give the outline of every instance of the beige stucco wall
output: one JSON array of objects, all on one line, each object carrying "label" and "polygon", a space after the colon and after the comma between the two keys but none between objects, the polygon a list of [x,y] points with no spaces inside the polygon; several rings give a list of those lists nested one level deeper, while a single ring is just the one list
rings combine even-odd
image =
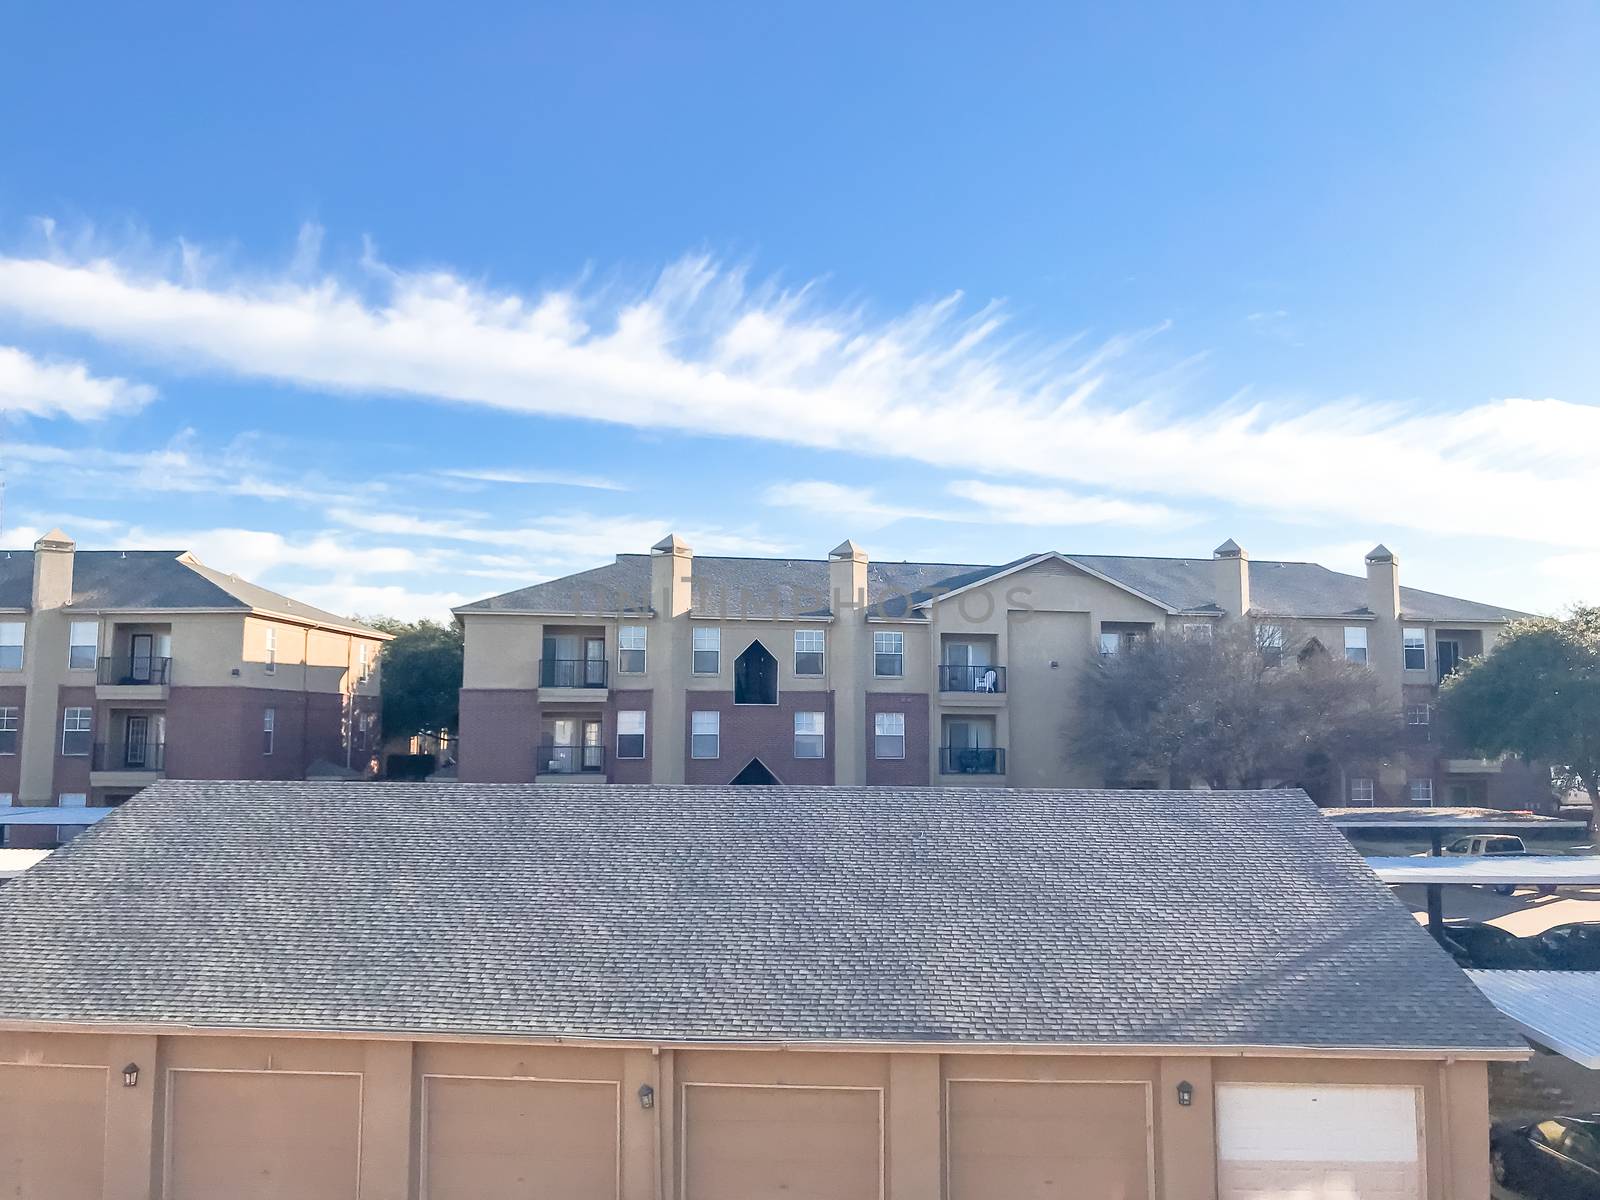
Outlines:
[{"label": "beige stucco wall", "polygon": [[[16,1178],[50,1178],[54,1197],[129,1200],[223,1194],[265,1198],[361,1196],[361,1200],[523,1196],[531,1178],[558,1179],[571,1200],[721,1200],[755,1194],[812,1194],[821,1180],[841,1200],[958,1200],[1024,1188],[1029,1196],[1066,1200],[1087,1177],[1161,1200],[1216,1200],[1214,1085],[1227,1082],[1393,1083],[1417,1088],[1424,1116],[1426,1193],[1430,1200],[1488,1200],[1486,1064],[1472,1061],[884,1051],[701,1049],[643,1045],[600,1047],[330,1038],[0,1032],[0,1096],[27,1095],[7,1111],[31,1115],[0,1126],[0,1163]],[[120,1069],[131,1060],[141,1068],[138,1087],[123,1087]],[[1177,1083],[1194,1086],[1193,1106],[1177,1105]],[[640,1087],[652,1088],[653,1107],[640,1105]]]}]

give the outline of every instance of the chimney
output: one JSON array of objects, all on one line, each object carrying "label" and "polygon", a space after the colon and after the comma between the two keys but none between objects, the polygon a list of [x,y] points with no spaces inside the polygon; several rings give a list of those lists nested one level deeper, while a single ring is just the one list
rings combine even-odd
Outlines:
[{"label": "chimney", "polygon": [[73,593],[75,542],[57,527],[34,542],[32,593],[32,607],[35,612],[62,608],[70,604]]},{"label": "chimney", "polygon": [[651,572],[651,601],[658,615],[667,618],[682,616],[690,611],[692,599],[692,550],[676,534],[669,534],[652,547]]},{"label": "chimney", "polygon": [[869,560],[867,554],[849,538],[829,552],[829,585],[831,608],[836,616],[848,609],[864,609],[867,604],[867,573]]},{"label": "chimney", "polygon": [[1395,620],[1401,612],[1397,557],[1381,543],[1365,556],[1367,580],[1367,606],[1380,619]]},{"label": "chimney", "polygon": [[1231,537],[1213,551],[1215,575],[1216,603],[1229,616],[1246,616],[1251,607],[1249,572],[1249,556]]}]

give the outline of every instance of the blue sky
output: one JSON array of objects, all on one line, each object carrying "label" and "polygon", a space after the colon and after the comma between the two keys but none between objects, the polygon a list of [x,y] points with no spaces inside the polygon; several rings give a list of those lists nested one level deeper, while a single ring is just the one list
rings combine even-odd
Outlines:
[{"label": "blue sky", "polygon": [[1311,558],[1350,572],[1377,540],[1398,551],[1406,583],[1544,611],[1600,599],[1600,204],[1600,10],[1588,5],[481,5],[275,5],[5,6],[0,47],[0,457],[7,483],[2,545],[62,524],[86,546],[193,546],[205,560],[342,611],[419,615],[610,559],[675,529],[700,552],[818,555],[852,535],[876,557],[1000,562],[1032,550],[1200,556],[1231,535],[1258,558]]}]

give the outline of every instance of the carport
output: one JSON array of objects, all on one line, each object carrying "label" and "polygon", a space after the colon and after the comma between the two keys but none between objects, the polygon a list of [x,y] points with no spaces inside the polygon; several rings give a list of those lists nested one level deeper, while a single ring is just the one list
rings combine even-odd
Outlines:
[{"label": "carport", "polygon": [[1528,1038],[1591,1070],[1600,1069],[1600,971],[1470,970],[1466,973],[1492,1003]]}]

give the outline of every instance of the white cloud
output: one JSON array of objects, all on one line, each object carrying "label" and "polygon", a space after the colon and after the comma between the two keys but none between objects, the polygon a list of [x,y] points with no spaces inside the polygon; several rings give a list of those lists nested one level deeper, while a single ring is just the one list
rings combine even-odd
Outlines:
[{"label": "white cloud", "polygon": [[474,482],[522,485],[549,485],[598,490],[619,491],[627,490],[625,486],[612,480],[598,476],[550,470],[531,470],[478,468],[474,469],[443,469],[436,473],[444,477]]},{"label": "white cloud", "polygon": [[315,388],[409,395],[528,413],[755,438],[919,460],[950,471],[1240,505],[1295,520],[1324,519],[1600,548],[1600,524],[1592,520],[1592,469],[1571,447],[1600,443],[1600,408],[1553,399],[1495,399],[1443,414],[1349,400],[1313,410],[1270,403],[1175,407],[1170,378],[1138,373],[1132,354],[1149,332],[1094,346],[1030,348],[1004,336],[1004,316],[994,305],[971,311],[955,296],[883,321],[824,307],[812,292],[751,287],[742,275],[699,258],[678,262],[640,292],[571,288],[530,296],[494,291],[443,271],[405,271],[372,263],[361,280],[219,277],[217,264],[188,246],[177,265],[155,274],[109,257],[0,258],[0,310],[185,364]]},{"label": "white cloud", "polygon": [[908,519],[977,524],[1011,524],[1029,526],[1063,526],[1097,524],[1174,527],[1188,521],[1164,505],[1131,501],[1106,496],[1080,494],[1053,487],[1033,485],[1006,485],[977,480],[956,480],[947,484],[944,492],[970,505],[949,509],[903,505],[881,499],[875,489],[816,480],[786,482],[768,488],[763,497],[768,504],[851,521],[852,528],[869,529]]},{"label": "white cloud", "polygon": [[304,582],[287,584],[280,589],[294,598],[335,613],[367,617],[387,616],[409,621],[425,618],[443,622],[453,620],[450,609],[482,597],[451,591],[419,591],[396,585],[379,585],[348,583],[319,583]]},{"label": "white cloud", "polygon": [[110,415],[130,414],[150,402],[156,395],[155,388],[116,377],[96,377],[80,362],[43,362],[14,347],[0,346],[0,413],[50,418],[62,416],[81,421],[100,419]]},{"label": "white cloud", "polygon": [[927,508],[899,505],[880,499],[874,489],[817,480],[782,482],[766,489],[762,498],[769,505],[796,509],[813,515],[845,519],[852,529],[873,529],[904,519],[920,519],[949,521],[962,519],[955,514]]}]

